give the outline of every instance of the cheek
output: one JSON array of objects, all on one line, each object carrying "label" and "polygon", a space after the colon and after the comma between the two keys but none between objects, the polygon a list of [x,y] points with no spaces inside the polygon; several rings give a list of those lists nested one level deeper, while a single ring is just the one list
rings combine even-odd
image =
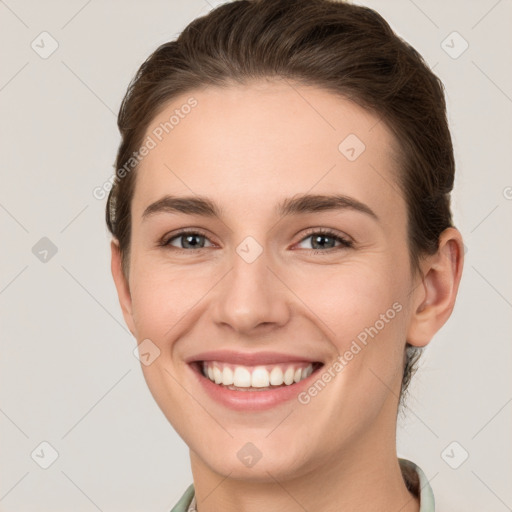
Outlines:
[{"label": "cheek", "polygon": [[182,278],[169,279],[169,277],[155,274],[146,274],[146,279],[142,280],[133,288],[132,303],[134,322],[136,326],[138,337],[143,338],[149,338],[159,346],[163,346],[167,338],[173,334],[173,329],[198,300],[199,290],[191,291]]},{"label": "cheek", "polygon": [[387,262],[368,264],[361,261],[349,264],[309,274],[307,278],[290,280],[290,286],[307,306],[308,315],[314,323],[322,329],[334,348],[333,356],[339,363],[332,371],[339,386],[345,387],[344,396],[352,395],[354,390],[360,390],[355,394],[369,398],[387,394],[389,388],[395,389],[400,379],[407,321],[406,304],[408,282],[406,275],[397,271],[398,265],[392,273]]},{"label": "cheek", "polygon": [[150,255],[134,251],[132,262],[132,278],[130,284],[133,315],[139,338],[151,338],[156,344],[164,343],[166,339],[173,336],[173,329],[182,319],[186,322],[186,317],[211,287],[212,273],[206,266],[192,265],[185,267],[163,261],[161,256],[154,258]]},{"label": "cheek", "polygon": [[[343,341],[356,337],[377,322],[377,327],[382,331],[382,321],[394,320],[397,307],[393,308],[394,303],[403,301],[403,290],[407,285],[402,274],[390,272],[385,263],[355,261],[337,266],[322,267],[299,276],[294,276],[292,270],[285,279],[298,297],[306,304],[317,324],[323,325],[330,338],[339,339]],[[392,323],[386,321],[386,326]]]}]

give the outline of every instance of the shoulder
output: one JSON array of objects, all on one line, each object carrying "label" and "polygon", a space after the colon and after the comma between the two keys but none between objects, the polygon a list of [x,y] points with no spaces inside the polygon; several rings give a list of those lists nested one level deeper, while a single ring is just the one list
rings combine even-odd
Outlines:
[{"label": "shoulder", "polygon": [[410,460],[398,458],[405,484],[410,492],[420,499],[420,512],[435,512],[435,502],[433,492],[429,482],[425,474],[420,467]]},{"label": "shoulder", "polygon": [[187,512],[189,507],[191,504],[195,495],[195,491],[192,483],[186,490],[180,499],[176,504],[171,510],[170,512]]}]

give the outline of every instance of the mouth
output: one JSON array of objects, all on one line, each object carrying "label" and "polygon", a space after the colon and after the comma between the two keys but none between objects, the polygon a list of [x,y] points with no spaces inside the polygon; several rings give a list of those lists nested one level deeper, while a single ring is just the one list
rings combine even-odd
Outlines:
[{"label": "mouth", "polygon": [[323,363],[296,363],[249,366],[241,365],[235,365],[219,361],[201,361],[196,363],[196,368],[206,378],[217,385],[224,387],[231,390],[250,392],[260,392],[294,385],[306,379],[320,367]]},{"label": "mouth", "polygon": [[229,361],[224,360],[219,357],[198,360],[188,361],[188,365],[192,370],[202,387],[209,397],[229,408],[238,410],[253,411],[267,409],[297,398],[298,394],[317,378],[318,373],[325,364],[319,361],[291,360],[285,361],[280,358],[257,358],[260,362],[256,364],[248,364],[255,362],[251,356],[243,357],[231,357]]}]

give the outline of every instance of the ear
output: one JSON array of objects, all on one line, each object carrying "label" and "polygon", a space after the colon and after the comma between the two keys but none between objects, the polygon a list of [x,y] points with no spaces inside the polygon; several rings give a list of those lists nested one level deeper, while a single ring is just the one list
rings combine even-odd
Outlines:
[{"label": "ear", "polygon": [[427,345],[435,334],[445,323],[451,315],[455,302],[462,273],[464,256],[464,248],[461,233],[455,228],[447,228],[440,234],[438,251],[433,255],[427,257],[422,263],[422,276],[420,285],[414,290],[413,311],[407,335],[407,340],[411,345],[421,347]]},{"label": "ear", "polygon": [[118,240],[115,239],[111,241],[111,270],[118,296],[119,301],[125,321],[131,333],[136,337],[132,312],[132,303],[129,285],[122,271],[121,256]]}]

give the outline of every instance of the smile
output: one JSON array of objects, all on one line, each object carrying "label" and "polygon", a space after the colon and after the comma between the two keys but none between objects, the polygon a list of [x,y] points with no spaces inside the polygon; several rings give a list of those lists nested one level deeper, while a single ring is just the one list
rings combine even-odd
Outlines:
[{"label": "smile", "polygon": [[314,363],[297,363],[251,366],[234,365],[223,362],[215,361],[204,361],[201,366],[203,375],[216,384],[227,387],[229,389],[243,391],[259,391],[271,389],[284,386],[289,386],[309,377],[313,372]]},{"label": "smile", "polygon": [[202,391],[211,399],[218,404],[233,410],[249,412],[266,410],[291,401],[295,400],[300,393],[317,378],[320,368],[324,366],[322,362],[306,359],[297,355],[272,353],[244,353],[224,350],[198,354],[186,360]]}]

